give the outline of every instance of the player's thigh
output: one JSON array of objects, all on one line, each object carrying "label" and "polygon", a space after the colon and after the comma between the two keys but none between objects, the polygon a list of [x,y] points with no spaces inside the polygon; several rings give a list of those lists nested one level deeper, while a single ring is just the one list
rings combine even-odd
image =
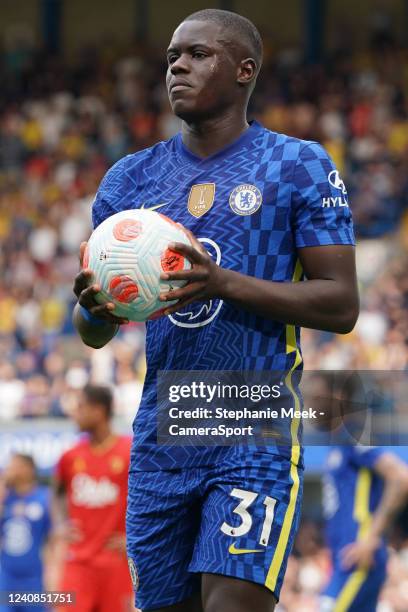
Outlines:
[{"label": "player's thigh", "polygon": [[197,470],[172,470],[157,472],[134,472],[130,474],[127,515],[127,550],[135,592],[136,607],[149,611],[163,608],[184,602],[200,591],[200,578],[188,571],[200,522],[200,504],[198,495],[193,488]]},{"label": "player's thigh", "polygon": [[[68,607],[71,612],[93,612],[97,603],[98,597],[98,590],[97,577],[93,568],[84,563],[67,562],[64,567],[59,587],[60,591],[73,593],[74,599],[74,603]],[[57,612],[67,612],[67,606],[62,605],[56,608]]]},{"label": "player's thigh", "polygon": [[255,610],[258,612],[273,612],[275,608],[276,599],[272,592],[262,585],[255,583],[225,576],[212,574],[202,574],[202,596],[204,612],[217,612],[221,610],[224,612],[252,612]]},{"label": "player's thigh", "polygon": [[[256,592],[269,606],[265,610],[273,609],[273,601],[278,599],[287,563],[299,522],[303,476],[303,471],[288,460],[276,460],[273,456],[259,454],[248,458],[248,465],[234,468],[217,468],[208,478],[207,492],[202,512],[201,528],[196,544],[190,570],[204,574],[218,574],[253,583],[259,588],[248,586],[249,597]],[[237,581],[225,582],[221,585],[216,581],[207,580],[206,601],[211,601],[211,589],[217,587],[217,594],[228,586],[228,596],[240,602],[241,594]],[[239,609],[252,612],[252,607]]]}]

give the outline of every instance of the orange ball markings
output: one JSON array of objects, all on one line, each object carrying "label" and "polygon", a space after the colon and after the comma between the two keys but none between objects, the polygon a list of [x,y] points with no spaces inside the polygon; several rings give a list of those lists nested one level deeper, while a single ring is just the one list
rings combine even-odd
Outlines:
[{"label": "orange ball markings", "polygon": [[163,254],[161,258],[161,267],[164,272],[170,272],[182,270],[184,269],[184,256],[168,248]]},{"label": "orange ball markings", "polygon": [[109,291],[113,298],[120,302],[125,303],[129,303],[135,300],[138,296],[138,288],[136,284],[129,276],[125,275],[117,276],[111,279],[109,286]]},{"label": "orange ball markings", "polygon": [[123,219],[116,224],[113,229],[113,234],[116,239],[123,242],[128,242],[140,236],[143,230],[143,227],[141,222],[130,219]]}]

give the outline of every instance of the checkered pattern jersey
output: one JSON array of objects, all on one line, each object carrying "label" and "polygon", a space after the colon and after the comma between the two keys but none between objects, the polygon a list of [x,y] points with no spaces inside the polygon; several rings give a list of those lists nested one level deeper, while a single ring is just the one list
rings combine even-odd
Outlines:
[{"label": "checkered pattern jersey", "polygon": [[[346,197],[335,181],[328,178],[335,169],[330,158],[320,145],[269,131],[257,122],[253,122],[240,138],[214,155],[201,159],[192,154],[184,145],[180,134],[167,141],[121,159],[108,171],[99,188],[92,210],[94,228],[111,215],[122,210],[161,205],[159,211],[188,228],[207,246],[216,244],[221,255],[220,265],[231,270],[275,282],[301,280],[302,274],[298,261],[298,248],[325,245],[354,245],[351,214],[348,205],[323,206],[324,199],[331,198],[335,203]],[[211,464],[217,451],[156,447],[156,390],[157,372],[161,370],[288,370],[301,368],[300,337],[298,328],[260,317],[216,299],[208,303],[186,308],[188,312],[150,322],[147,326],[147,371],[142,401],[134,425],[139,469],[155,470],[160,468]],[[251,185],[261,197],[262,203],[253,214],[238,214],[230,204],[232,194],[241,185]],[[192,186],[205,184],[216,185],[213,203],[205,213],[198,217],[191,214],[188,204]]]}]

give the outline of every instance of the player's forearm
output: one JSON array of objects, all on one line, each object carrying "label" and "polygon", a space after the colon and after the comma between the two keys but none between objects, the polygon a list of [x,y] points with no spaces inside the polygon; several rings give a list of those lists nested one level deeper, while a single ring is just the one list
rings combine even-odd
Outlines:
[{"label": "player's forearm", "polygon": [[61,484],[56,484],[53,493],[51,500],[51,505],[50,509],[51,513],[53,533],[55,533],[60,527],[66,523],[68,515],[67,508],[66,497],[64,489]]},{"label": "player's forearm", "polygon": [[106,345],[115,335],[119,329],[119,325],[106,321],[95,323],[87,321],[83,316],[79,304],[75,305],[73,313],[73,322],[83,342],[88,346],[95,348],[100,348]]},{"label": "player's forearm", "polygon": [[373,513],[369,531],[369,535],[374,538],[378,538],[382,536],[390,526],[395,516],[407,500],[407,490],[401,484],[398,478],[386,480],[381,502],[374,514]]},{"label": "player's forearm", "polygon": [[233,302],[237,307],[250,311],[262,317],[300,326],[340,333],[347,333],[351,331],[356,321],[358,314],[358,299],[356,294],[340,282],[333,280],[312,280],[296,283],[284,282],[280,283],[268,281],[240,274],[226,269],[223,274],[223,289],[221,297],[227,301]]}]

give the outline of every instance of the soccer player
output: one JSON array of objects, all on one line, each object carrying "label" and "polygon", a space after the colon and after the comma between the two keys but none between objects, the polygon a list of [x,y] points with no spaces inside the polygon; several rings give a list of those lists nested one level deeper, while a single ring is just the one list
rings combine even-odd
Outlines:
[{"label": "soccer player", "polygon": [[[127,612],[132,609],[132,588],[126,554],[125,529],[125,517],[130,446],[129,437],[115,435],[112,431],[110,422],[113,402],[110,388],[102,386],[90,385],[84,388],[80,395],[75,419],[80,431],[88,433],[87,437],[62,455],[56,470],[55,484],[57,495],[55,506],[59,529],[64,531],[68,544],[62,578],[59,590],[75,592],[76,602],[72,609],[76,612]],[[64,512],[65,496],[68,506]]]},{"label": "soccer player", "polygon": [[[37,483],[35,465],[31,456],[18,453],[12,456],[2,475],[0,485],[2,492],[0,496],[0,591],[4,600],[6,591],[17,591],[22,594],[28,592],[41,593],[43,589],[43,551],[49,539],[51,527],[50,502],[50,493],[48,488]],[[7,605],[4,601],[0,608],[0,612],[25,612],[33,609],[33,605],[28,603],[12,604]],[[44,611],[45,607],[37,603],[34,609]]]},{"label": "soccer player", "polygon": [[329,453],[324,481],[324,494],[323,501],[324,515],[327,522],[327,539],[331,552],[333,567],[333,573],[322,597],[320,612],[372,612],[376,610],[379,595],[386,576],[387,551],[384,535],[389,528],[396,513],[408,499],[408,467],[395,455],[379,447],[357,446],[335,446]]},{"label": "soccer player", "polygon": [[[359,445],[357,436],[364,436],[362,424],[365,420],[366,412],[359,396],[358,386],[352,376],[337,376],[337,382],[331,373],[313,374],[312,386],[316,400],[309,399],[314,408],[325,408],[324,403],[331,405],[331,410],[326,410],[324,426],[336,444],[329,452],[323,482],[323,511],[326,522],[327,542],[331,552],[333,572],[321,598],[320,612],[372,612],[376,610],[379,595],[386,576],[387,554],[385,536],[396,514],[408,500],[408,466],[394,454],[379,447]],[[337,443],[345,441],[341,446]]]},{"label": "soccer player", "polygon": [[[166,370],[236,370],[272,370],[287,372],[287,385],[293,392],[295,405],[300,405],[291,383],[292,373],[301,369],[299,326],[303,326],[345,333],[353,328],[358,310],[351,214],[343,181],[321,145],[268,131],[255,121],[247,121],[247,106],[262,62],[262,40],[251,21],[228,11],[209,9],[189,15],[174,32],[167,53],[167,89],[173,112],[182,119],[181,132],[169,140],[123,158],[108,171],[99,188],[92,210],[94,228],[112,214],[126,209],[152,208],[188,229],[192,246],[177,244],[170,246],[191,261],[192,270],[163,273],[162,281],[184,278],[189,283],[162,296],[165,315],[147,324],[147,371],[140,409],[134,423],[127,514],[127,541],[130,569],[137,589],[136,602],[143,611],[199,612],[272,612],[278,599],[288,557],[299,520],[303,465],[298,419],[294,419],[290,428],[292,443],[286,446],[268,445],[266,453],[240,445],[229,447],[175,447],[157,444],[157,371]],[[115,316],[113,303],[96,304],[95,294],[100,288],[86,268],[77,275],[73,288],[78,298],[73,320],[85,344],[97,348],[107,344],[126,320]],[[165,303],[177,298],[174,307]]]}]

